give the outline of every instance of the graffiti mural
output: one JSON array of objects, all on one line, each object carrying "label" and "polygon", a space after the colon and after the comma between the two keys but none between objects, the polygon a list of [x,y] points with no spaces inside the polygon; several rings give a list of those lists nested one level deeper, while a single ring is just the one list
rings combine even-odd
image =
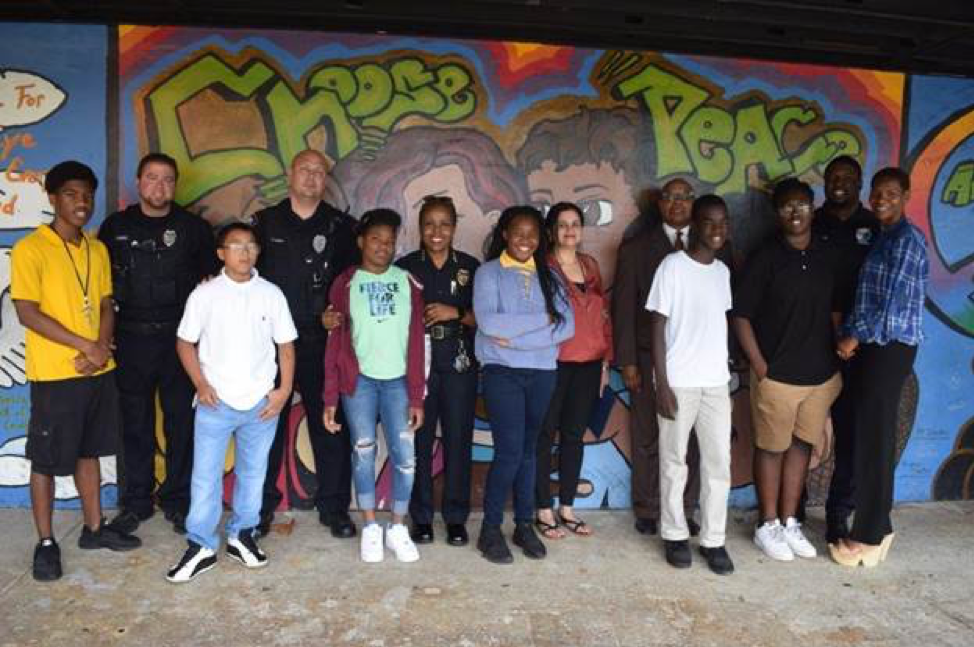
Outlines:
[{"label": "graffiti mural", "polygon": [[[970,423],[974,402],[974,227],[974,81],[744,60],[512,43],[381,36],[124,26],[114,31],[61,27],[101,39],[86,63],[89,71],[103,69],[117,89],[117,120],[106,131],[85,128],[92,150],[107,151],[119,170],[119,205],[134,201],[133,170],[139,157],[152,149],[169,153],[181,166],[176,199],[218,227],[286,197],[286,170],[296,153],[310,146],[324,153],[331,166],[326,199],[355,216],[377,206],[392,207],[405,216],[398,252],[405,253],[418,245],[417,211],[424,195],[450,195],[460,214],[456,245],[482,258],[486,238],[504,206],[527,201],[543,209],[562,199],[577,202],[583,210],[585,249],[598,259],[608,285],[614,278],[617,245],[654,217],[654,200],[661,184],[675,175],[691,178],[698,192],[719,192],[730,204],[734,247],[743,256],[773,227],[768,197],[771,184],[786,176],[798,176],[820,189],[825,163],[842,153],[859,157],[868,176],[883,166],[900,163],[911,169],[916,186],[908,214],[927,232],[934,264],[927,324],[929,336],[903,400],[897,497],[903,501],[971,495]],[[105,89],[75,87],[57,61],[75,60],[73,47],[48,39],[49,55],[26,62],[5,55],[0,84],[0,204],[0,246],[9,246],[18,234],[3,231],[36,226],[50,216],[39,183],[29,181],[53,159],[39,151],[59,141],[53,157],[77,156],[78,140],[54,140],[42,126],[88,124],[93,116],[79,105],[85,96]],[[588,424],[579,506],[629,506],[628,394],[617,373]],[[305,507],[313,496],[314,470],[302,407],[291,414],[284,468],[279,481],[287,505]],[[746,506],[751,500],[751,442],[746,375],[734,375],[734,503]],[[0,303],[0,386],[17,384],[17,335],[8,335],[9,296]],[[479,500],[484,472],[492,454],[489,424],[478,414],[475,431],[475,500]],[[810,479],[810,495],[819,500],[832,469],[827,444]],[[0,401],[6,425],[24,425],[26,411]],[[2,26],[20,38],[47,27]],[[111,38],[118,56],[105,64],[105,46]],[[0,441],[15,441],[23,432],[4,431]],[[26,501],[23,489],[14,488],[14,503]],[[380,471],[380,495],[389,476]]]}]

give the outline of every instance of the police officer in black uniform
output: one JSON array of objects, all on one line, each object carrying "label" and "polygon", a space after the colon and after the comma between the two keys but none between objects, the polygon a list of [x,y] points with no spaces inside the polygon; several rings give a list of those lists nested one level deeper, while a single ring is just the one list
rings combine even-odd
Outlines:
[{"label": "police officer in black uniform", "polygon": [[[859,272],[867,253],[879,234],[879,224],[874,214],[860,203],[862,172],[860,164],[852,157],[843,155],[835,158],[827,166],[824,174],[825,204],[815,211],[813,232],[821,240],[837,248],[841,265],[839,302],[845,306],[844,317],[853,306]],[[854,357],[842,365],[843,389],[831,408],[831,417],[833,422],[835,463],[826,506],[826,537],[829,544],[848,536],[848,518],[854,510],[854,432],[856,395],[855,370],[857,361]]]},{"label": "police officer in black uniform", "polygon": [[[289,197],[276,205],[257,212],[254,217],[258,241],[261,248],[257,269],[262,276],[277,285],[284,292],[299,335],[295,343],[296,361],[294,381],[305,411],[318,485],[315,500],[320,522],[330,527],[332,536],[343,538],[354,537],[356,529],[348,513],[351,496],[351,448],[346,424],[338,434],[328,433],[323,426],[324,354],[327,336],[323,320],[327,307],[327,296],[333,279],[349,266],[358,262],[358,249],[354,233],[354,219],[323,201],[328,162],[318,151],[307,149],[294,157],[288,177]],[[291,402],[290,397],[282,411],[269,457],[260,522],[258,532],[266,535],[283,496],[276,486],[283,458]]]},{"label": "police officer in black uniform", "polygon": [[451,244],[457,223],[457,214],[451,198],[443,196],[431,196],[424,199],[418,216],[422,238],[421,249],[404,256],[396,264],[408,271],[423,285],[424,310],[430,362],[424,411],[424,425],[417,431],[415,441],[416,463],[415,479],[409,509],[412,522],[411,537],[415,543],[431,543],[434,539],[432,524],[434,510],[432,468],[432,453],[438,423],[440,423],[445,475],[442,499],[442,515],[447,527],[447,543],[461,547],[469,542],[465,526],[470,508],[472,438],[477,387],[477,368],[474,357],[474,337],[475,321],[472,309],[474,275],[479,264],[475,258],[452,248]]},{"label": "police officer in black uniform", "polygon": [[176,330],[189,294],[203,278],[215,274],[219,268],[212,229],[204,220],[173,203],[178,170],[175,160],[164,154],[152,153],[141,159],[136,173],[139,202],[107,217],[98,234],[108,249],[111,261],[114,299],[117,308],[115,335],[118,385],[123,423],[123,451],[120,458],[120,513],[112,523],[125,532],[132,532],[153,514],[156,444],[155,401],[157,390],[162,409],[166,476],[156,495],[160,507],[177,532],[185,533],[185,519],[189,507],[193,452],[194,415],[192,406],[195,390],[176,354]]}]

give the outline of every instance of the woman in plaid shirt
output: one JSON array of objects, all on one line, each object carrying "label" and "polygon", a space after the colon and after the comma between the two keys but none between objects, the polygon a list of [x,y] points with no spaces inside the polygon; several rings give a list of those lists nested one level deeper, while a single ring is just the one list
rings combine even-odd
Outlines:
[{"label": "woman in plaid shirt", "polygon": [[842,327],[837,352],[845,360],[857,353],[860,357],[857,374],[854,378],[857,390],[855,465],[855,518],[850,537],[830,545],[833,560],[847,566],[874,566],[885,559],[893,538],[890,516],[893,501],[896,422],[901,389],[912,368],[919,343],[923,340],[922,315],[929,270],[925,237],[921,231],[904,217],[904,209],[910,197],[909,175],[899,168],[885,168],[872,177],[870,202],[883,230],[866,257],[859,276],[854,308]]}]

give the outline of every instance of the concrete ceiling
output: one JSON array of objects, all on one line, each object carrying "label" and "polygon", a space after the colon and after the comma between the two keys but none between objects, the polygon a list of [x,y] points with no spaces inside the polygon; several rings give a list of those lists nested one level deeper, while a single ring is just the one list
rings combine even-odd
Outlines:
[{"label": "concrete ceiling", "polygon": [[0,11],[3,20],[222,26],[361,32],[497,39],[769,59],[974,77],[974,0],[510,0],[210,0],[1,0]]}]

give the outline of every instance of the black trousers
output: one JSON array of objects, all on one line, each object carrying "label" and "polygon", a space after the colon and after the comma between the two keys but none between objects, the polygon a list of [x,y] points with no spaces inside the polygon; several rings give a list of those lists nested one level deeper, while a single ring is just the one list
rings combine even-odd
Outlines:
[{"label": "black trousers", "polygon": [[175,332],[146,334],[127,332],[120,326],[115,335],[117,368],[115,372],[121,405],[123,451],[120,457],[120,470],[124,475],[124,482],[120,482],[120,507],[144,515],[153,510],[152,494],[155,488],[156,424],[156,409],[155,398],[158,391],[163,417],[163,433],[165,440],[165,477],[156,494],[160,507],[167,512],[188,513],[193,459],[194,399],[195,389],[177,357]]},{"label": "black trousers", "polygon": [[857,355],[842,365],[843,388],[830,410],[834,439],[834,467],[826,503],[826,517],[830,520],[845,520],[855,510],[854,499],[855,489],[854,485],[855,425],[856,404],[858,399],[856,392],[855,377],[860,359]]},{"label": "black trousers", "polygon": [[441,513],[445,524],[466,524],[470,509],[472,457],[472,441],[478,378],[476,367],[462,373],[432,367],[427,382],[427,395],[424,402],[424,425],[416,432],[415,443],[416,469],[409,510],[413,524],[431,524],[434,512],[434,497],[432,472],[433,449],[438,423],[441,430],[441,442],[443,449],[444,473]]},{"label": "black trousers", "polygon": [[[323,421],[324,352],[326,340],[324,336],[299,336],[295,343],[295,365],[294,390],[300,394],[305,412],[310,442],[315,465],[317,488],[314,499],[315,506],[320,512],[328,514],[347,512],[351,499],[351,449],[347,424],[342,424],[341,430],[334,435],[324,430]],[[277,489],[277,482],[284,459],[288,421],[293,399],[293,393],[281,411],[274,439],[269,455],[264,487],[261,517],[271,516],[282,500],[284,495]]]},{"label": "black trousers", "polygon": [[586,362],[558,362],[556,385],[545,419],[539,434],[537,447],[536,504],[537,508],[551,508],[553,504],[550,487],[551,459],[553,440],[556,433],[559,437],[557,466],[560,505],[573,506],[583,460],[583,436],[593,409],[599,397],[598,391],[601,378],[601,360]]},{"label": "black trousers", "polygon": [[859,361],[856,379],[858,399],[855,418],[855,517],[850,535],[853,540],[872,545],[880,545],[885,535],[892,532],[890,514],[893,502],[896,439],[898,406],[903,385],[911,370],[917,353],[917,347],[895,342],[886,345],[864,344],[858,349]]}]

